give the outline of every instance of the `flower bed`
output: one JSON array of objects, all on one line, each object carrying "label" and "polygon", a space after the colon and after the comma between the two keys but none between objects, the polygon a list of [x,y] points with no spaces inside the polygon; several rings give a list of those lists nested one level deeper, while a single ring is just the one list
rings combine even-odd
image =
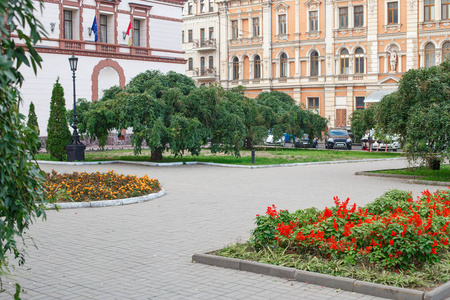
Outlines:
[{"label": "flower bed", "polygon": [[335,275],[351,277],[357,279],[405,287],[429,287],[450,280],[449,251],[450,227],[450,201],[449,190],[438,191],[432,195],[427,189],[414,201],[410,193],[396,190],[391,190],[365,207],[359,207],[355,204],[349,206],[349,198],[342,202],[338,197],[334,198],[335,206],[320,211],[314,208],[299,210],[293,213],[283,210],[277,210],[274,204],[268,208],[265,215],[256,215],[256,227],[253,231],[250,241],[244,245],[230,246],[217,252],[220,255],[255,260]]},{"label": "flower bed", "polygon": [[134,197],[145,195],[152,193],[159,192],[161,189],[159,181],[155,179],[150,179],[147,174],[143,177],[118,174],[112,170],[105,173],[95,172],[97,173],[82,173],[74,172],[71,174],[58,174],[53,169],[51,173],[46,173],[46,181],[44,185],[46,198],[49,199],[56,198],[60,202],[67,202],[71,201],[78,202],[87,202],[91,201],[119,199]]}]

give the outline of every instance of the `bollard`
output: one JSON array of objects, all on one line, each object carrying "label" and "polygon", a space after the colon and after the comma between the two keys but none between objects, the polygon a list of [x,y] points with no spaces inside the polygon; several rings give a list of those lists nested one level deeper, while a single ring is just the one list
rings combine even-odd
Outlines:
[{"label": "bollard", "polygon": [[252,164],[255,164],[255,150],[252,150],[251,152],[251,156]]}]

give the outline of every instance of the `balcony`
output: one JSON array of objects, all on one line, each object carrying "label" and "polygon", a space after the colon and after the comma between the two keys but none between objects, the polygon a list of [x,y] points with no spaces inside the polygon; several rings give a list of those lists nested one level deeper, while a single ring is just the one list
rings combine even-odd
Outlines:
[{"label": "balcony", "polygon": [[117,53],[117,49],[120,47],[118,45],[103,43],[97,43],[97,51],[102,52],[113,53]]},{"label": "balcony", "polygon": [[193,50],[199,51],[203,51],[216,50],[216,40],[214,39],[210,39],[208,40],[194,40],[193,43]]},{"label": "balcony", "polygon": [[217,72],[215,68],[195,68],[192,70],[188,70],[186,74],[189,77],[199,80],[205,80],[214,79],[215,81],[217,74]]},{"label": "balcony", "polygon": [[60,47],[64,49],[77,50],[84,50],[84,42],[71,40],[61,40],[60,43]]}]

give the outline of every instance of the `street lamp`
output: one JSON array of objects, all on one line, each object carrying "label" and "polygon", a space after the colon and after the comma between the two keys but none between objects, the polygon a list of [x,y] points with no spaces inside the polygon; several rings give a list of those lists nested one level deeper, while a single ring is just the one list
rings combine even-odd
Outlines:
[{"label": "street lamp", "polygon": [[75,82],[75,72],[77,69],[78,58],[72,53],[72,57],[69,58],[69,62],[71,70],[73,73],[73,123],[71,126],[73,129],[72,139],[69,145],[66,146],[67,156],[67,161],[71,162],[72,161],[85,161],[85,155],[84,151],[86,147],[85,145],[81,143],[79,139],[79,135],[77,129],[76,105]]}]

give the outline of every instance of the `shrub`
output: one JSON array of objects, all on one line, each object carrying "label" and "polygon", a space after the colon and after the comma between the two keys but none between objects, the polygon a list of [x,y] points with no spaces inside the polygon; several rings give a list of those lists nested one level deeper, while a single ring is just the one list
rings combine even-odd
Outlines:
[{"label": "shrub", "polygon": [[416,268],[426,262],[435,262],[440,251],[449,250],[450,226],[450,203],[449,190],[441,191],[432,194],[427,190],[414,201],[409,193],[394,190],[388,192],[365,207],[359,207],[355,204],[349,206],[349,198],[341,202],[340,198],[334,197],[335,206],[316,212],[312,209],[302,210],[291,214],[287,211],[277,211],[275,206],[269,207],[265,216],[256,216],[257,227],[252,234],[251,243],[257,248],[268,246],[283,247],[300,254],[316,255],[326,258],[342,259],[349,262],[366,262],[370,264],[377,264],[387,268],[400,269]]},{"label": "shrub", "polygon": [[64,90],[59,82],[59,78],[58,77],[52,91],[52,96],[50,106],[50,117],[48,122],[47,131],[46,149],[50,153],[50,157],[61,161],[66,160],[66,147],[69,143],[71,139],[71,135],[68,126],[66,118],[66,114],[64,94]]},{"label": "shrub", "polygon": [[[27,123],[27,127],[34,131],[37,135],[38,137],[40,133],[40,132],[36,114],[35,111],[35,107],[33,103],[34,102],[31,102],[29,107],[29,111]],[[39,141],[35,143],[36,144],[30,146],[31,150],[33,153],[37,153],[41,147],[41,144],[40,139]]]}]

